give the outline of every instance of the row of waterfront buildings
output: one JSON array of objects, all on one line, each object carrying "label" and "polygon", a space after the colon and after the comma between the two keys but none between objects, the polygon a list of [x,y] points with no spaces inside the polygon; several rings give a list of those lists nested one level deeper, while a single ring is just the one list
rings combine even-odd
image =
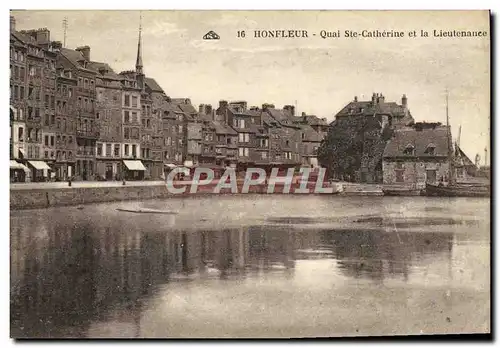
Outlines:
[{"label": "row of waterfront buildings", "polygon": [[323,118],[303,113],[298,117],[294,105],[285,105],[282,109],[266,103],[258,107],[248,106],[246,101],[229,102],[222,100],[215,107],[201,104],[197,109],[188,98],[171,98],[154,79],[145,75],[142,60],[140,30],[138,40],[135,70],[116,72],[106,63],[92,60],[90,46],[67,49],[59,41],[52,41],[48,28],[16,31],[15,19],[11,16],[10,45],[10,154],[11,180],[16,181],[75,180],[159,179],[176,166],[244,169],[248,167],[318,167],[317,151],[328,132],[335,124],[349,118],[366,117],[374,124],[365,135],[376,137],[388,127],[396,131],[388,143],[374,143],[375,150],[365,152],[358,173],[358,180],[368,182],[399,182],[414,181],[418,175],[438,178],[446,174],[448,153],[447,128],[437,124],[415,126],[404,95],[400,103],[386,102],[383,94],[373,94],[371,101],[358,101],[357,96],[338,113],[331,125]]},{"label": "row of waterfront buildings", "polygon": [[157,179],[163,176],[168,169],[177,166],[245,167],[251,165],[316,166],[315,153],[328,129],[327,120],[310,115],[295,116],[295,108],[290,105],[278,110],[272,104],[265,104],[260,107],[248,107],[245,101],[232,102],[220,101],[218,107],[207,105],[193,106],[189,98],[170,98],[155,80],[144,75],[141,51],[141,37],[139,33],[135,70],[116,73],[107,63],[92,61],[90,47],[86,46],[70,49],[63,47],[60,42],[50,40],[50,30],[45,28],[18,32],[15,28],[15,19],[11,17],[10,48],[10,101],[11,137],[10,150],[11,166],[16,174],[24,166],[25,175],[29,181],[46,180],[49,176],[62,180],[72,177],[77,180],[112,179],[122,178]]}]

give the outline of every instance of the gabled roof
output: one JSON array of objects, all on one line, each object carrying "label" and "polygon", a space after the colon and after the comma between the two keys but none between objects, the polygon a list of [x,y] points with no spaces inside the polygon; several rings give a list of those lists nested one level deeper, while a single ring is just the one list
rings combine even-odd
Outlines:
[{"label": "gabled roof", "polygon": [[163,89],[161,87],[156,81],[154,78],[152,78],[146,77],[145,80],[146,86],[147,86],[154,92],[160,92],[164,93]]},{"label": "gabled roof", "polygon": [[326,119],[322,119],[314,115],[307,115],[303,116],[300,116],[296,117],[299,122],[303,123],[307,123],[308,125],[315,126],[328,126],[328,123],[324,120]]},{"label": "gabled roof", "polygon": [[324,138],[309,125],[305,125],[301,127],[304,135],[302,140],[308,142],[321,142],[323,139]]},{"label": "gabled roof", "polygon": [[24,43],[25,44],[30,44],[35,46],[39,46],[36,42],[36,40],[32,37],[23,33],[16,31],[11,31],[11,36],[15,37],[18,40]]},{"label": "gabled roof", "polygon": [[230,111],[235,115],[248,116],[253,116],[251,117],[260,116],[261,112],[260,111],[252,110],[245,110],[240,112],[236,112],[234,108],[233,107],[229,106]]},{"label": "gabled roof", "polygon": [[388,142],[384,152],[384,157],[389,157],[408,156],[404,154],[405,149],[410,145],[414,147],[415,156],[431,156],[426,151],[431,144],[435,146],[434,151],[434,156],[448,156],[448,143],[447,138],[448,134],[446,126],[436,126],[435,128],[423,129],[418,131],[411,127],[407,127],[395,130],[393,136]]},{"label": "gabled roof", "polygon": [[190,115],[193,114],[197,114],[197,111],[192,104],[186,104],[185,102],[179,103],[175,102],[172,98],[172,103],[177,105],[180,110],[185,113]]},{"label": "gabled roof", "polygon": [[279,125],[279,122],[269,115],[267,112],[263,112],[261,115],[261,119],[263,123],[267,124],[268,126],[275,125],[275,126]]},{"label": "gabled roof", "polygon": [[216,134],[221,134],[236,135],[238,134],[235,130],[228,126],[224,124],[217,121],[213,121],[216,131]]},{"label": "gabled roof", "polygon": [[352,101],[349,103],[336,114],[336,116],[362,115],[367,116],[372,116],[375,114],[382,114],[394,116],[399,117],[403,117],[407,114],[409,114],[402,105],[398,105],[397,103],[393,102],[386,102],[374,103],[371,101]]},{"label": "gabled roof", "polygon": [[296,118],[295,116],[291,115],[286,111],[281,109],[267,108],[266,110],[268,114],[269,114],[277,121],[282,125],[286,125],[286,126],[299,128],[294,122]]},{"label": "gabled roof", "polygon": [[82,61],[86,61],[82,53],[78,51],[65,48],[61,48],[60,51],[61,54],[76,67],[82,70],[88,71],[91,72],[96,72],[93,70],[87,69],[83,67],[80,63]]},{"label": "gabled roof", "polygon": [[[97,72],[98,74],[99,75],[109,79],[120,80],[123,78],[115,72],[107,63],[99,62],[95,62],[91,61],[88,65],[88,69]],[[100,70],[105,68],[106,72],[104,75],[101,75]]]}]

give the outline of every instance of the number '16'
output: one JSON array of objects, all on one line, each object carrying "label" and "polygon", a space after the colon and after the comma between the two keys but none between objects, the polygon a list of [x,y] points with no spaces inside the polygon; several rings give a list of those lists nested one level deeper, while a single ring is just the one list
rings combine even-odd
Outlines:
[{"label": "number '16'", "polygon": [[240,38],[244,38],[245,36],[245,31],[238,31],[237,33],[237,37]]}]

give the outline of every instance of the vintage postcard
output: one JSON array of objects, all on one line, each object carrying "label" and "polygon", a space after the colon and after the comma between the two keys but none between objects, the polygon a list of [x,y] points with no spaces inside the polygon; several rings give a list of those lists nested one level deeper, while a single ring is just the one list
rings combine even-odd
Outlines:
[{"label": "vintage postcard", "polygon": [[14,338],[283,338],[410,336],[445,334],[491,334],[490,137],[490,11],[127,11],[11,10],[10,19],[10,337]]}]

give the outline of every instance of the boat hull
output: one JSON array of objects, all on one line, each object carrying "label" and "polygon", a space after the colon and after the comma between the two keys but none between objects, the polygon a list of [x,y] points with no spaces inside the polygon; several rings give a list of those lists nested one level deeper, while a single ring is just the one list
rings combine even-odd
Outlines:
[{"label": "boat hull", "polygon": [[461,186],[441,186],[429,184],[426,184],[425,195],[428,196],[456,197],[490,197],[490,187],[488,186],[467,185]]},{"label": "boat hull", "polygon": [[420,196],[421,194],[421,190],[415,189],[402,190],[392,189],[382,189],[384,196]]}]

